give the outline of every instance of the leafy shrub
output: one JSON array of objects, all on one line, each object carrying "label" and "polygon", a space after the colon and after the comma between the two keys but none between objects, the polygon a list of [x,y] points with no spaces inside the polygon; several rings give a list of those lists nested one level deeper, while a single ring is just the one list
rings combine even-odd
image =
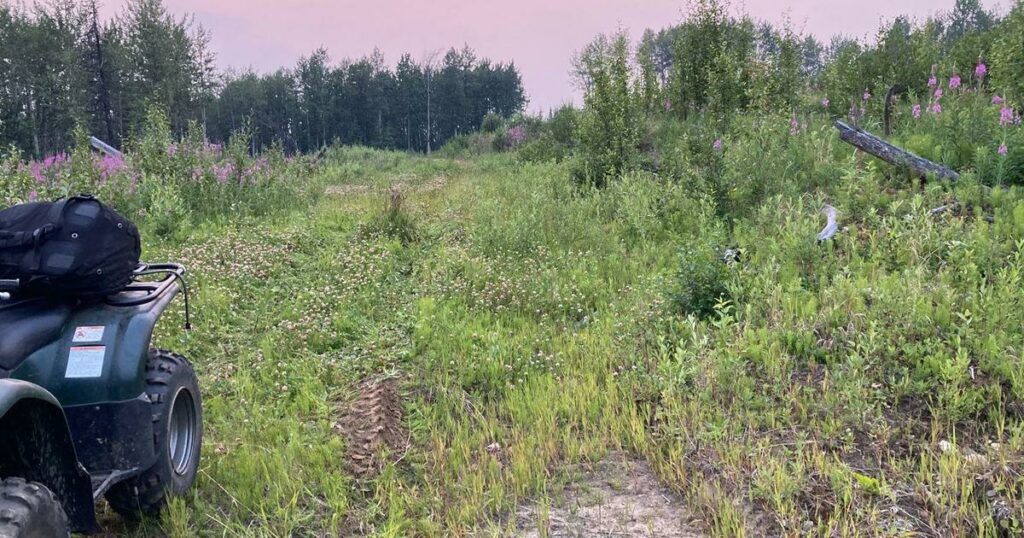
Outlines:
[{"label": "leafy shrub", "polygon": [[554,136],[550,133],[544,133],[539,137],[523,145],[518,151],[518,157],[525,162],[561,162],[569,156],[571,150],[568,146],[556,140]]},{"label": "leafy shrub", "polygon": [[691,315],[701,319],[706,319],[715,315],[717,305],[730,297],[726,283],[729,269],[723,259],[724,249],[718,243],[697,238],[684,243],[680,250],[680,262],[675,286],[670,295],[670,299],[676,311],[684,315]]},{"label": "leafy shrub", "polygon": [[610,37],[601,36],[591,44],[581,58],[589,84],[585,99],[586,107],[579,121],[580,161],[574,175],[578,181],[601,187],[624,172],[634,168],[639,160],[638,144],[640,123],[636,105],[631,93],[631,77],[628,63],[629,44],[625,34],[620,33]]},{"label": "leafy shrub", "polygon": [[503,127],[504,121],[498,114],[489,113],[482,119],[480,131],[484,133],[494,133]]}]

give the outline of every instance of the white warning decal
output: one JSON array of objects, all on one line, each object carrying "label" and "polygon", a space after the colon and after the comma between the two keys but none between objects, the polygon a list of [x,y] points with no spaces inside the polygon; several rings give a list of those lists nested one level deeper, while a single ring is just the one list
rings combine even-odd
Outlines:
[{"label": "white warning decal", "polygon": [[105,355],[105,347],[101,346],[91,346],[89,347],[72,347],[70,351],[66,370],[65,377],[69,379],[82,378],[96,378],[101,376],[103,370]]},{"label": "white warning decal", "polygon": [[76,328],[73,339],[73,343],[96,343],[102,341],[105,330],[105,326],[83,326]]}]

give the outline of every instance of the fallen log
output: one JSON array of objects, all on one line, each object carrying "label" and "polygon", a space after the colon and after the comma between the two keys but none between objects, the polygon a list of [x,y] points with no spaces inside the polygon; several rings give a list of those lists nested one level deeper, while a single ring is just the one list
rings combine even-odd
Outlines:
[{"label": "fallen log", "polygon": [[940,180],[956,180],[960,177],[958,173],[946,167],[923,158],[889,143],[877,136],[859,128],[851,126],[841,121],[835,121],[835,127],[839,130],[840,139],[865,152],[896,166],[903,167],[922,177],[933,175]]},{"label": "fallen log", "polygon": [[827,217],[827,223],[825,228],[817,235],[817,241],[820,243],[827,241],[833,238],[839,230],[838,221],[838,211],[832,205],[825,205],[821,212]]},{"label": "fallen log", "polygon": [[123,154],[119,151],[108,144],[97,138],[93,136],[94,137],[90,137],[90,143],[94,149],[101,152],[111,156],[119,158],[123,158]]},{"label": "fallen log", "polygon": [[954,202],[949,204],[934,208],[929,211],[929,216],[935,216],[943,214],[949,212],[958,213],[960,209],[960,205],[959,202]]}]

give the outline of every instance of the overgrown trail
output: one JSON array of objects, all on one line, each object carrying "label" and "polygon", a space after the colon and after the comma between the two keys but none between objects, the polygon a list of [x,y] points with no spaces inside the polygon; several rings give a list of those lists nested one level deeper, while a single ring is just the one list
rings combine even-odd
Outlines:
[{"label": "overgrown trail", "polygon": [[[463,162],[356,151],[329,170],[332,187],[314,208],[274,222],[208,226],[183,245],[147,251],[150,258],[182,259],[191,269],[197,330],[187,335],[168,322],[159,342],[195,358],[206,391],[208,437],[196,495],[174,503],[162,522],[147,522],[136,534],[235,536],[464,536],[636,534],[718,536],[952,534],[1012,527],[1020,510],[1019,463],[1024,450],[1013,381],[1019,359],[1021,256],[1024,204],[1015,192],[988,194],[977,210],[994,214],[993,223],[968,215],[929,216],[951,194],[894,189],[882,205],[873,171],[852,168],[840,186],[824,185],[844,224],[831,244],[814,244],[824,200],[799,192],[775,195],[734,223],[727,236],[713,206],[687,186],[637,173],[596,192],[575,191],[563,165],[523,165],[507,155]],[[726,266],[715,249],[727,237],[743,256]],[[833,163],[830,147],[812,140],[805,151]],[[967,200],[973,191],[967,183],[952,194]],[[850,214],[881,203],[884,211]]]},{"label": "overgrown trail", "polygon": [[[641,315],[651,299],[649,260],[629,260],[622,245],[578,218],[575,223],[520,200],[524,195],[542,203],[558,185],[545,169],[532,171],[531,185],[515,184],[514,166],[415,161],[352,181],[342,176],[314,210],[271,223],[204,229],[182,247],[148,251],[148,256],[180,259],[191,268],[196,329],[186,336],[168,321],[160,340],[186,350],[197,361],[206,393],[208,429],[203,464],[196,496],[175,503],[161,523],[149,522],[137,531],[143,536],[158,528],[172,536],[211,535],[306,536],[344,534],[514,534],[547,525],[545,512],[524,521],[522,507],[543,505],[569,511],[561,492],[579,475],[580,466],[600,462],[613,452],[632,452],[645,427],[631,396],[616,380],[630,370],[635,337],[625,320]],[[392,431],[394,408],[366,386],[389,382],[401,400],[400,430]],[[659,514],[658,527],[677,520],[681,530],[691,519],[684,513]],[[398,448],[380,459],[365,450]],[[615,265],[601,262],[610,254],[620,260]]]}]

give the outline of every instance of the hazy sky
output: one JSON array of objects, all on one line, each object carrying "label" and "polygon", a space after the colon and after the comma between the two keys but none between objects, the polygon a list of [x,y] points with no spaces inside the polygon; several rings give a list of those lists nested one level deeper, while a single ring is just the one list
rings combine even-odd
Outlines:
[{"label": "hazy sky", "polygon": [[[335,62],[346,57],[360,57],[378,47],[392,65],[404,51],[420,59],[433,50],[468,44],[481,56],[503,61],[514,60],[523,76],[531,111],[546,110],[578,97],[570,83],[569,72],[572,55],[598,33],[625,28],[637,38],[645,28],[659,29],[681,20],[686,0],[201,0],[164,0],[173,13],[193,13],[197,21],[212,32],[212,45],[220,68],[252,68],[263,73],[294,64],[297,59],[324,45]],[[777,22],[788,16],[795,29],[825,37],[841,32],[856,38],[873,35],[881,20],[907,13],[922,19],[933,12],[950,10],[955,0],[749,0],[732,4],[759,19]],[[107,0],[107,12],[117,11],[119,0]],[[982,0],[987,7],[999,6],[998,0]]]}]

